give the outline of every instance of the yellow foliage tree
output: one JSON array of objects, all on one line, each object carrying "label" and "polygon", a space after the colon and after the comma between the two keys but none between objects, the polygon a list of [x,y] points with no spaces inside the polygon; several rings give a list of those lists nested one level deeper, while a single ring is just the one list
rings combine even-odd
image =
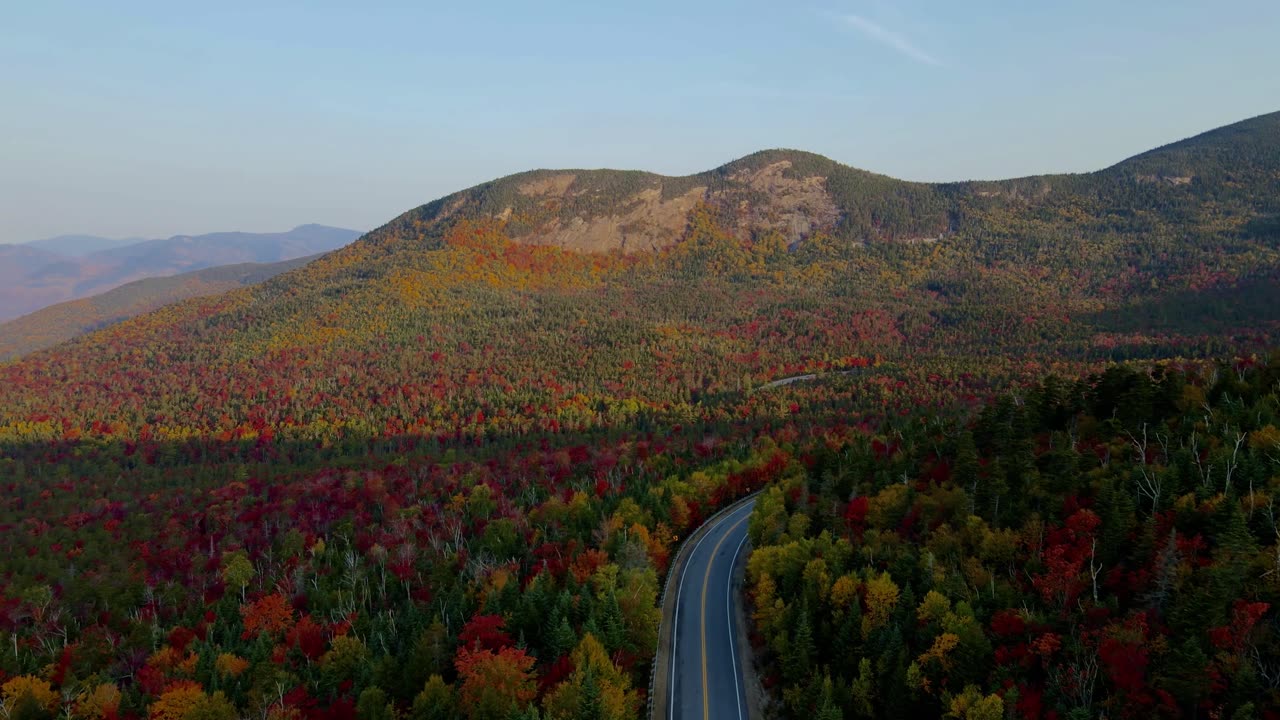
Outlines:
[{"label": "yellow foliage tree", "polygon": [[113,683],[101,683],[91,690],[86,690],[80,694],[75,703],[75,715],[86,720],[101,720],[116,713],[121,699],[121,693]]},{"label": "yellow foliage tree", "polygon": [[602,644],[588,632],[571,654],[575,669],[571,676],[559,684],[544,700],[544,708],[548,717],[554,720],[569,720],[580,716],[588,709],[598,709],[598,716],[607,720],[632,720],[638,717],[639,707],[638,695],[630,686],[630,678],[615,666]]},{"label": "yellow foliage tree", "polygon": [[995,694],[984,696],[976,686],[967,686],[962,693],[951,700],[947,717],[957,720],[1002,720],[1004,716],[1004,706],[1002,698]]},{"label": "yellow foliage tree", "polygon": [[249,667],[249,663],[246,659],[230,653],[220,653],[215,661],[215,669],[218,675],[225,677],[234,678],[238,677]]},{"label": "yellow foliage tree", "polygon": [[149,707],[148,716],[150,720],[182,720],[202,703],[206,696],[204,692],[198,684],[188,681],[177,683],[164,693]]},{"label": "yellow foliage tree", "polygon": [[862,618],[862,630],[865,637],[875,630],[887,623],[896,607],[900,592],[898,587],[885,571],[879,575],[871,578],[866,582],[866,612]]},{"label": "yellow foliage tree", "polygon": [[843,575],[835,581],[831,588],[830,595],[830,602],[837,612],[842,616],[852,603],[857,602],[859,583],[857,579],[851,575]]},{"label": "yellow foliage tree", "polygon": [[917,617],[921,623],[927,624],[941,621],[951,609],[951,604],[949,598],[934,590],[930,590],[917,608]]},{"label": "yellow foliage tree", "polygon": [[48,681],[29,675],[25,675],[10,679],[0,687],[0,696],[3,700],[6,708],[12,708],[26,698],[50,713],[56,713],[59,705],[59,698]]}]

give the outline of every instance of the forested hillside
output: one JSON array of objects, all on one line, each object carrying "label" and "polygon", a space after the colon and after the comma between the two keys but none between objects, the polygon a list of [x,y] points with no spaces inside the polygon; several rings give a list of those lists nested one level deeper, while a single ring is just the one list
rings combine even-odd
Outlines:
[{"label": "forested hillside", "polygon": [[[967,717],[1006,706],[1034,718],[1084,707],[1110,713],[1265,708],[1269,665],[1244,678],[1253,647],[1272,662],[1270,595],[1254,566],[1268,549],[1266,447],[1274,369],[1227,365],[1209,380],[1214,358],[1260,358],[1279,343],[1273,157],[1232,148],[1274,145],[1280,114],[1172,146],[1168,167],[1143,156],[1091,175],[935,186],[903,183],[800,153],[771,150],[689,179],[614,172],[542,171],[497,181],[410,211],[347,247],[254,286],[174,304],[0,366],[0,585],[0,700],[8,717],[295,718],[639,718],[656,641],[660,584],[679,541],[725,501],[771,485],[756,522],[752,576],[763,645],[777,655],[776,687],[790,712],[861,713],[953,709]],[[1099,659],[1090,693],[1050,679],[1058,658],[1087,658],[1107,638],[1159,640],[1177,621],[1195,631],[1166,648],[1148,647],[1141,694]],[[764,563],[793,542],[828,565],[828,593],[813,597]],[[1083,541],[1093,531],[1114,533],[1097,550],[1099,599],[1073,585]],[[1152,563],[1176,529],[1178,559],[1162,606],[1151,609]],[[1174,687],[1198,649],[1225,678]],[[834,617],[833,586],[847,574],[843,611],[860,610],[854,636]],[[1019,631],[999,635],[990,623],[1026,601]],[[830,374],[820,382],[765,388],[771,380],[807,373]],[[1052,632],[1062,637],[1053,652],[1015,649]],[[1135,462],[1128,445],[1147,422],[1146,456]],[[886,496],[851,526],[849,504]],[[1158,499],[1134,494],[1141,478],[1160,483]],[[954,536],[927,560],[922,543],[945,540],[944,521]],[[859,659],[877,652],[864,693]],[[1008,578],[1009,553],[1027,551],[1028,560]],[[766,573],[781,609],[760,600]],[[810,626],[812,650],[788,633]],[[934,588],[923,623],[913,614]],[[960,662],[960,640],[979,648]]]},{"label": "forested hillside", "polygon": [[1273,717],[1280,706],[1280,642],[1275,609],[1280,598],[1280,528],[1274,496],[1280,492],[1280,355],[1267,362],[1145,369],[1113,368],[1082,381],[1049,378],[1032,387],[1001,394],[970,422],[939,422],[917,415],[896,419],[848,445],[825,449],[801,472],[767,490],[752,517],[749,578],[759,636],[790,717],[1146,717]]},{"label": "forested hillside", "polygon": [[277,263],[250,263],[222,266],[171,276],[139,280],[92,297],[59,303],[0,325],[0,360],[15,357],[37,349],[43,349],[77,336],[184,299],[220,294],[232,289],[260,282],[282,272],[302,266],[316,258],[311,256]]}]

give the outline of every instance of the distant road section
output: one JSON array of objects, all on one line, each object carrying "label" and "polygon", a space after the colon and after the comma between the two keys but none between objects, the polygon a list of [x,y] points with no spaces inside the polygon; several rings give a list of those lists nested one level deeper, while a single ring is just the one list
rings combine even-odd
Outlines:
[{"label": "distant road section", "polygon": [[[664,613],[663,639],[657,670],[661,677],[655,684],[654,717],[675,720],[744,720],[749,717],[743,667],[737,606],[740,602],[740,581],[735,578],[734,570],[744,560],[748,520],[755,502],[751,499],[718,516],[692,536],[680,553]],[[670,610],[674,597],[674,613]]]},{"label": "distant road section", "polygon": [[792,384],[798,382],[816,380],[821,377],[832,376],[843,376],[852,375],[858,373],[860,369],[851,370],[835,371],[819,374],[815,373],[792,376],[772,381],[760,386],[755,390],[764,390]]}]

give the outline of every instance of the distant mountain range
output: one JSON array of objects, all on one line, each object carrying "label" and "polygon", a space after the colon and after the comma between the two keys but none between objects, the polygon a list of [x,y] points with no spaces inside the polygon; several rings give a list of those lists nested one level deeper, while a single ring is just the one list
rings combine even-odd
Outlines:
[{"label": "distant mountain range", "polygon": [[313,255],[274,263],[248,263],[219,266],[177,275],[149,278],[131,282],[98,295],[54,304],[0,325],[0,361],[38,350],[166,305],[188,299],[218,294],[236,288],[261,282],[283,272],[302,266],[320,255]]},{"label": "distant mountain range", "polygon": [[154,240],[116,240],[84,235],[68,235],[16,245],[0,245],[0,321],[15,318],[59,302],[92,296],[136,280],[174,275],[217,266],[247,263],[274,263],[325,252],[344,246],[361,235],[358,231],[311,224],[278,233],[224,232],[193,236],[183,235]]},{"label": "distant mountain range", "polygon": [[88,235],[71,234],[23,243],[23,245],[66,256],[79,257],[105,250],[122,247],[146,241],[146,238],[139,237],[125,238],[110,238]]}]

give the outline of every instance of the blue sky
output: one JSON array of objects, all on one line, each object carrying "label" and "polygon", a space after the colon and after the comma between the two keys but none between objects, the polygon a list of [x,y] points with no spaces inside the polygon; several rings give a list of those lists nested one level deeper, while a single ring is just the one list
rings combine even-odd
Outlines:
[{"label": "blue sky", "polygon": [[378,2],[78,2],[43,0],[6,6],[0,33],[0,243],[67,233],[155,236],[236,229],[269,232],[309,221],[369,229],[416,205],[487,179],[535,167],[623,167],[681,174],[708,169],[758,149],[794,146],[852,165],[912,180],[956,180],[1096,169],[1154,146],[1280,107],[1280,4],[1271,0],[1074,0],[1070,2],[937,2],[741,0]]}]

